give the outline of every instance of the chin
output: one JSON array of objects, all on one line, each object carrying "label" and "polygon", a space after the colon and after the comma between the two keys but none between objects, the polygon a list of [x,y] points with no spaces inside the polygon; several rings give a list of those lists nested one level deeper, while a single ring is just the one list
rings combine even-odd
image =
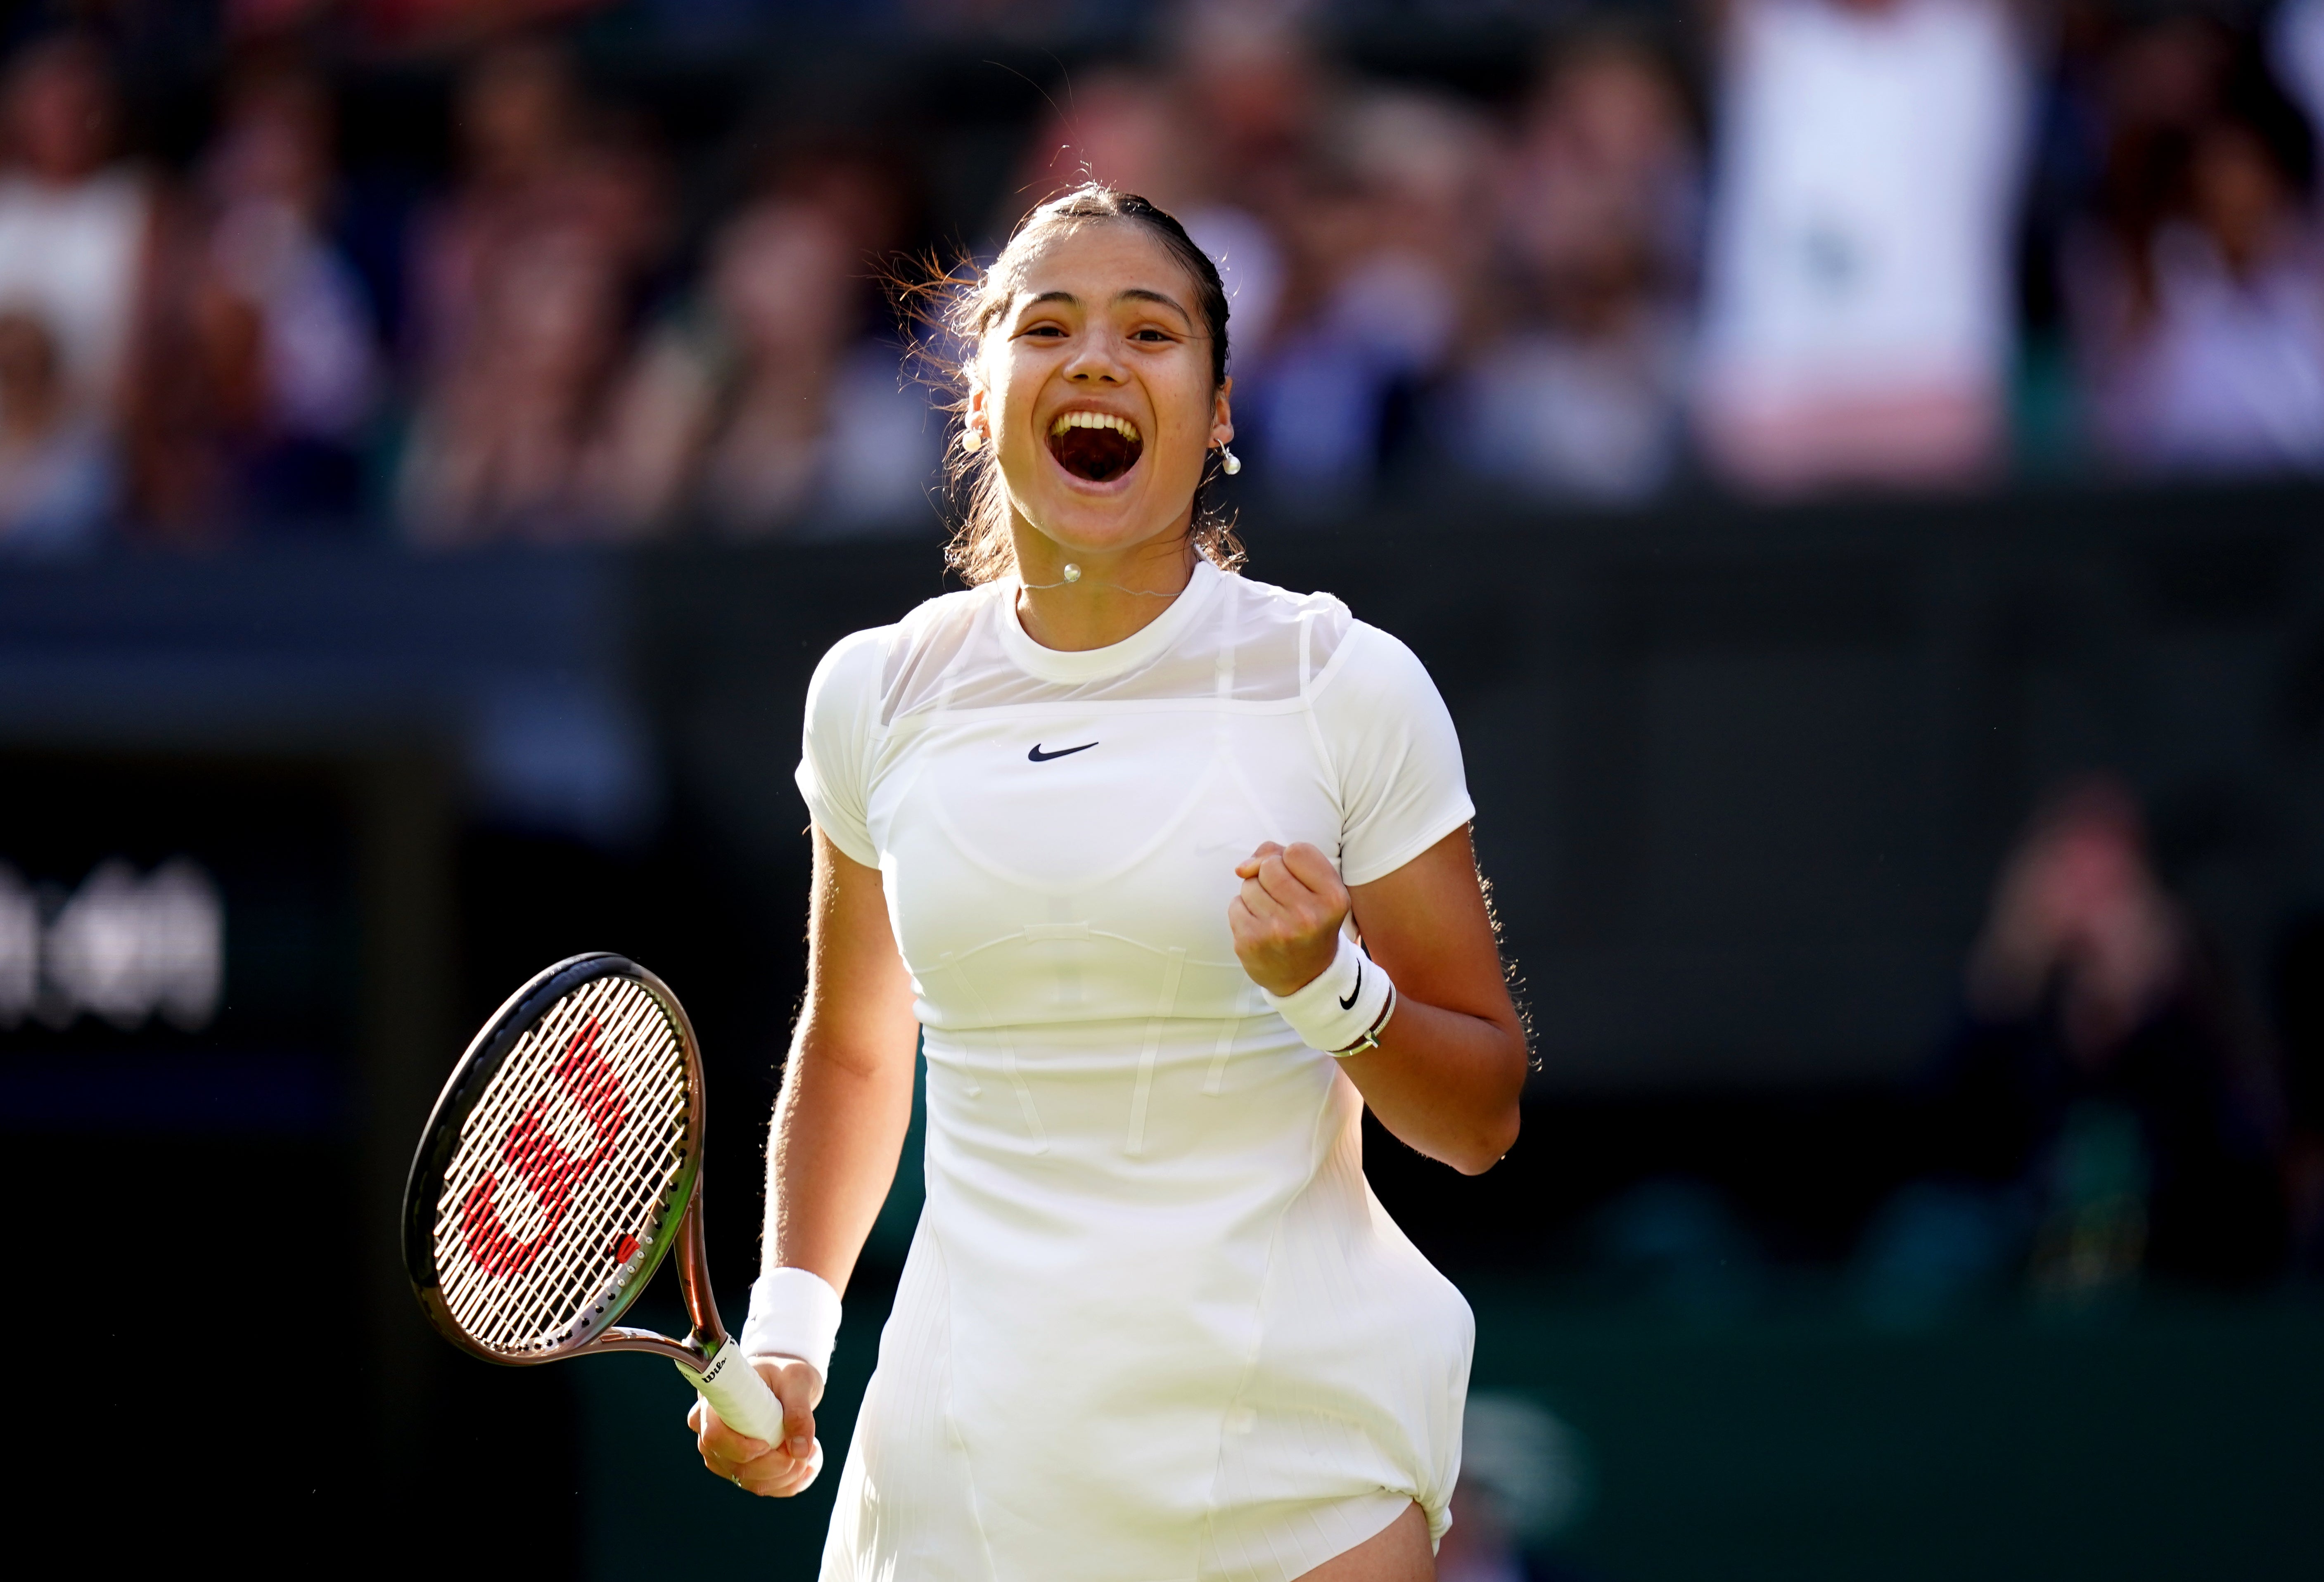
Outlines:
[{"label": "chin", "polygon": [[1065,548],[1092,555],[1125,551],[1168,531],[1185,510],[1184,500],[1165,507],[1147,491],[1138,490],[1094,499],[1077,492],[1050,499],[1034,524]]}]

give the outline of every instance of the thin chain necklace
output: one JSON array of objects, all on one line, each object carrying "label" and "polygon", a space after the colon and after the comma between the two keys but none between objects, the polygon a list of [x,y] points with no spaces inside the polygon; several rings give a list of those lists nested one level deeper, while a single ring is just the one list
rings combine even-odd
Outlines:
[{"label": "thin chain necklace", "polygon": [[[1067,563],[1064,566],[1062,581],[1036,584],[1020,582],[1020,588],[1027,592],[1054,589],[1081,584],[1083,577],[1082,570],[1076,564]],[[1091,583],[1091,587],[1106,587],[1137,596],[1176,599],[1185,589],[1166,593],[1157,591],[1134,588],[1117,583]]]}]

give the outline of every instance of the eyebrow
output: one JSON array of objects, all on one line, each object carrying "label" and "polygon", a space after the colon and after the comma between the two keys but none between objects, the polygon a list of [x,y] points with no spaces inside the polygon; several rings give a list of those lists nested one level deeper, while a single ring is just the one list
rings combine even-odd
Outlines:
[{"label": "eyebrow", "polygon": [[[1114,302],[1142,301],[1158,304],[1171,308],[1191,327],[1194,322],[1191,314],[1174,299],[1164,293],[1146,288],[1129,288],[1116,294]],[[1047,302],[1061,302],[1078,307],[1081,300],[1071,292],[1057,290],[1040,293],[1029,299],[1024,306],[1028,308]]]}]

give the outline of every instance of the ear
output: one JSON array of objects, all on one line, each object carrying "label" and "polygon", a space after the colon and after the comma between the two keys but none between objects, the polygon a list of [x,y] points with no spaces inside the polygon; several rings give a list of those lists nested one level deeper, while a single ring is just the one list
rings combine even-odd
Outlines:
[{"label": "ear", "polygon": [[982,384],[971,384],[964,419],[964,441],[965,447],[974,451],[991,441],[988,394]]},{"label": "ear", "polygon": [[1220,386],[1214,397],[1213,418],[1210,437],[1212,443],[1222,446],[1231,443],[1234,436],[1230,398],[1233,381],[1231,374]]}]

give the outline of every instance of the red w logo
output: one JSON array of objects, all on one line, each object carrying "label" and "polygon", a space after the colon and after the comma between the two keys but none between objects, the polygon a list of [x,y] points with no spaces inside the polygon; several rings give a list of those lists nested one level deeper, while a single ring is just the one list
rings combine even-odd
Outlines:
[{"label": "red w logo", "polygon": [[546,1096],[530,1103],[504,1136],[499,1152],[520,1173],[541,1208],[546,1220],[538,1235],[521,1242],[507,1231],[494,1204],[498,1179],[489,1171],[470,1191],[461,1206],[461,1228],[472,1258],[485,1273],[499,1277],[525,1274],[554,1237],[579,1186],[608,1159],[626,1118],[626,1099],[616,1074],[596,1049],[599,1023],[594,1016],[576,1035],[556,1063],[553,1072],[567,1097],[579,1108],[595,1135],[596,1147],[577,1159],[562,1146],[541,1119]]}]

